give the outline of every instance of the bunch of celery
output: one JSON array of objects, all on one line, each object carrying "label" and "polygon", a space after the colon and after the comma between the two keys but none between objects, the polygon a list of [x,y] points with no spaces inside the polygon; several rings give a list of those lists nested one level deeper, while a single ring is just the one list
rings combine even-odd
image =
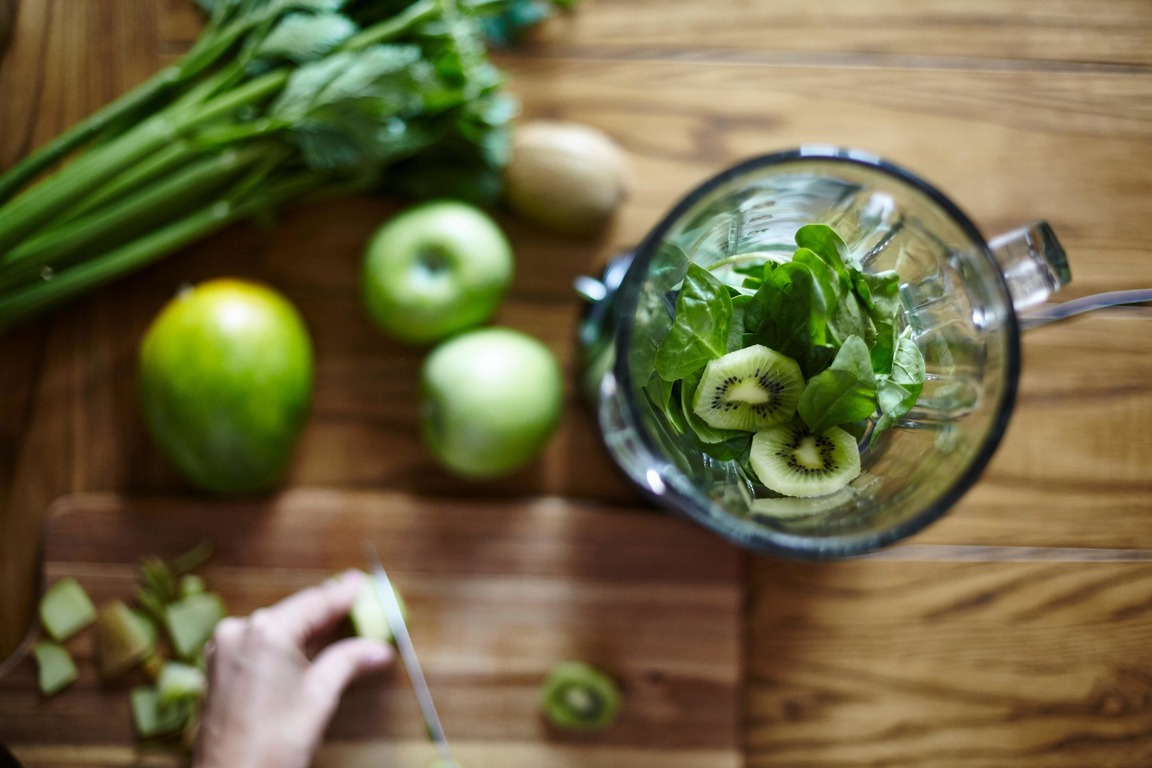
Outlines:
[{"label": "bunch of celery", "polygon": [[[489,199],[498,192],[515,102],[503,92],[503,76],[489,61],[482,28],[523,0],[197,0],[209,16],[204,33],[182,59],[140,87],[80,123],[0,176],[0,328],[67,298],[147,264],[237,220],[266,216],[295,201],[370,190]],[[38,180],[61,159],[69,161],[62,170]]]}]

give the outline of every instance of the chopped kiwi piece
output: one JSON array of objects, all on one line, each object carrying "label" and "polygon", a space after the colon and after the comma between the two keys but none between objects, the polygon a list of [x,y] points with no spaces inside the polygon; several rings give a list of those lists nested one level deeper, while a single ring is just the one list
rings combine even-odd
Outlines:
[{"label": "chopped kiwi piece", "polygon": [[186,574],[180,577],[179,586],[179,591],[180,597],[186,597],[190,595],[203,593],[207,591],[207,587],[203,578],[194,574]]},{"label": "chopped kiwi piece", "polygon": [[95,625],[95,654],[98,670],[102,679],[112,679],[130,670],[155,653],[156,633],[155,625],[145,616],[131,609],[121,601],[117,600],[102,607],[98,613]]},{"label": "chopped kiwi piece", "polygon": [[42,693],[51,696],[73,682],[78,678],[78,671],[68,651],[61,644],[48,640],[40,640],[35,645],[33,651],[38,666],[39,686]]},{"label": "chopped kiwi piece", "polygon": [[206,686],[206,677],[204,672],[198,667],[175,662],[165,662],[160,671],[156,684],[159,707],[166,710],[183,702],[198,702],[203,696]]},{"label": "chopped kiwi piece", "polygon": [[139,686],[130,691],[130,700],[135,728],[140,738],[147,739],[178,734],[184,727],[192,711],[192,706],[187,702],[182,702],[177,706],[166,708],[160,706],[159,692],[152,686]]},{"label": "chopped kiwi piece", "polygon": [[612,679],[606,674],[584,662],[568,661],[557,665],[547,677],[541,690],[541,705],[543,713],[550,722],[562,728],[582,730],[593,730],[608,727],[614,720],[620,705],[619,690]]},{"label": "chopped kiwi piece", "polygon": [[[365,574],[362,589],[350,612],[349,617],[356,635],[389,643],[393,642],[394,638],[392,630],[388,622],[376,590],[375,582],[370,575]],[[405,620],[409,619],[407,607],[399,592],[392,588]]]},{"label": "chopped kiwi piece", "polygon": [[74,578],[67,577],[55,583],[45,594],[41,600],[39,608],[41,623],[49,635],[57,641],[64,641],[94,621],[96,617],[95,607],[84,589]]},{"label": "chopped kiwi piece", "polygon": [[165,623],[165,606],[188,595],[206,591],[203,579],[191,572],[205,563],[212,553],[212,544],[206,540],[168,562],[154,556],[142,558],[139,567],[140,584],[137,594],[137,603],[159,623]]},{"label": "chopped kiwi piece", "polygon": [[753,437],[749,460],[751,467],[762,484],[769,489],[785,496],[804,497],[820,496],[833,493],[846,485],[860,474],[861,468],[859,450],[856,440],[844,430],[836,427],[814,434],[797,418],[790,424],[773,427],[757,432]]},{"label": "chopped kiwi piece", "polygon": [[708,363],[696,391],[693,412],[713,428],[752,431],[789,421],[793,418],[805,383],[799,365],[793,360],[762,345],[753,345],[725,355]]},{"label": "chopped kiwi piece", "polygon": [[166,606],[165,611],[165,623],[176,654],[179,658],[186,660],[193,659],[211,637],[218,622],[225,617],[226,611],[223,601],[217,593],[205,592],[186,596]]},{"label": "chopped kiwi piece", "polygon": [[151,596],[161,604],[165,604],[175,599],[178,595],[176,577],[165,563],[158,557],[147,557],[142,559],[139,570],[142,591]]}]

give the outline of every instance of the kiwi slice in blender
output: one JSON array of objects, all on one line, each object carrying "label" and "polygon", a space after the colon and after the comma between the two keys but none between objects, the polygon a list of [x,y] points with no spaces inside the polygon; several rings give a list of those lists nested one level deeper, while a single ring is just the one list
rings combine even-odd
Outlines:
[{"label": "kiwi slice in blender", "polygon": [[814,434],[799,419],[756,432],[752,440],[749,463],[762,484],[771,490],[789,497],[809,497],[830,494],[843,487],[860,474],[861,469],[859,449],[855,438],[843,429],[836,427]]},{"label": "kiwi slice in blender", "polygon": [[794,415],[805,382],[799,366],[794,360],[762,345],[753,345],[725,355],[708,363],[697,389],[693,410],[701,419],[714,428],[753,431],[789,421]]},{"label": "kiwi slice in blender", "polygon": [[544,716],[553,724],[562,728],[578,730],[593,730],[606,727],[614,721],[620,704],[620,695],[617,686],[609,676],[587,663],[576,661],[567,661],[556,665],[545,680],[541,693],[541,705]]}]

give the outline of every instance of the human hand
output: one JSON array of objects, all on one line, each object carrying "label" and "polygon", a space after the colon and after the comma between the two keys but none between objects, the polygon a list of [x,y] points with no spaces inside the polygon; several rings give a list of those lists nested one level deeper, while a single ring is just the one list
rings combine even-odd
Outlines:
[{"label": "human hand", "polygon": [[307,650],[325,637],[347,615],[364,583],[362,572],[352,570],[335,579],[297,593],[246,618],[226,618],[218,625],[207,653],[208,691],[192,766],[198,768],[308,768],[345,687],[357,676],[386,667],[395,658],[391,646],[372,640],[354,637],[331,643],[310,660]]}]

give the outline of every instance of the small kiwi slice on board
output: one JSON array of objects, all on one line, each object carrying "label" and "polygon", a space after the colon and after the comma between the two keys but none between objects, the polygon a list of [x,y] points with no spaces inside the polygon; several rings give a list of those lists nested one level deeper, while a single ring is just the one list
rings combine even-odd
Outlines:
[{"label": "small kiwi slice on board", "polygon": [[859,475],[861,470],[859,449],[855,438],[843,429],[834,427],[819,433],[812,433],[800,420],[796,419],[789,423],[775,426],[759,431],[753,436],[749,459],[751,467],[764,486],[784,496],[797,497],[823,496],[837,491]]},{"label": "small kiwi slice on board", "polygon": [[145,615],[129,608],[123,601],[113,600],[99,609],[95,623],[95,659],[101,680],[110,680],[134,668],[156,652],[157,628]]},{"label": "small kiwi slice on board", "polygon": [[792,420],[805,382],[798,364],[794,360],[762,345],[752,345],[710,361],[707,365],[697,390],[693,410],[701,419],[714,428],[753,431]]},{"label": "small kiwi slice on board", "polygon": [[620,704],[620,694],[616,685],[608,675],[585,662],[567,661],[555,666],[546,679],[541,690],[541,706],[543,714],[553,724],[561,728],[577,730],[594,730],[606,727],[614,721]]}]

